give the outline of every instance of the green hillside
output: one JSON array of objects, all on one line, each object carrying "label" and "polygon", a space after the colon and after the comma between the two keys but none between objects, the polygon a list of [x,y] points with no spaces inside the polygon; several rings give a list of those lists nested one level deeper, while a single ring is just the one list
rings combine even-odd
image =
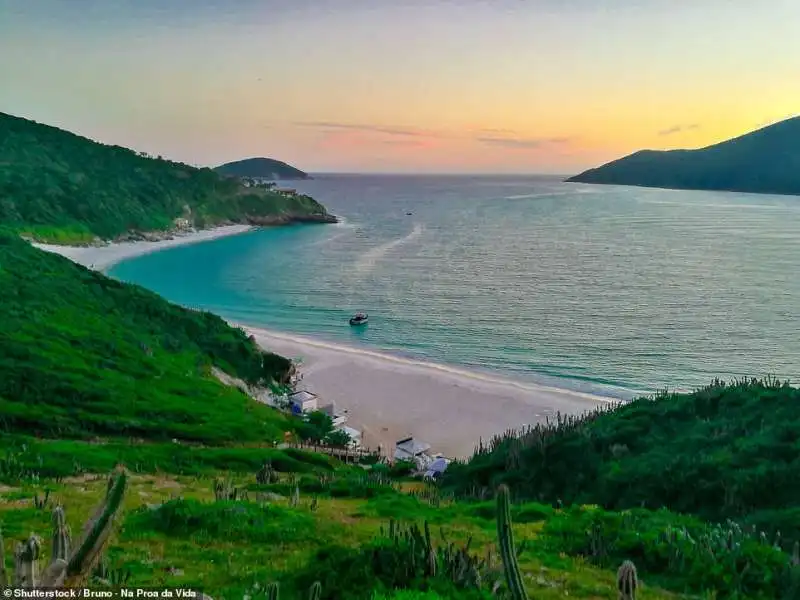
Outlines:
[{"label": "green hillside", "polygon": [[183,309],[140,287],[124,284],[74,264],[64,258],[38,250],[11,233],[0,234],[0,432],[32,434],[51,438],[130,437],[164,440],[176,439],[213,444],[226,444],[233,440],[267,442],[278,439],[287,423],[276,412],[217,382],[210,372],[211,365],[256,385],[286,380],[292,363],[283,357],[262,353],[243,331],[232,328],[216,315]]},{"label": "green hillside", "polygon": [[731,191],[759,193],[800,195],[800,117],[795,117],[721,143],[698,149],[661,151],[643,150],[569,178],[569,182],[628,185],[663,188]]},{"label": "green hillside", "polygon": [[261,158],[252,158],[231,162],[218,166],[214,170],[221,174],[228,176],[258,178],[263,178],[275,180],[285,180],[308,179],[310,178],[308,174],[284,162],[275,159],[259,157]]},{"label": "green hillside", "polygon": [[0,113],[0,224],[28,234],[42,241],[79,242],[94,238],[111,239],[131,231],[155,231],[172,229],[176,218],[187,218],[198,227],[227,222],[268,222],[270,218],[290,219],[295,216],[323,220],[327,213],[320,204],[305,196],[287,197],[267,190],[243,187],[238,180],[224,177],[209,169],[201,169],[159,158],[152,158],[122,147],[104,145],[65,131],[28,120]]},{"label": "green hillside", "polygon": [[755,526],[774,535],[779,530],[788,546],[800,539],[800,483],[800,458],[797,451],[800,446],[800,389],[772,380],[739,382],[729,385],[718,382],[692,394],[664,394],[654,400],[643,398],[609,411],[602,411],[583,418],[569,418],[516,435],[508,435],[479,450],[470,461],[450,468],[443,484],[458,495],[471,495],[506,482],[520,499],[550,502],[599,504],[610,509],[661,508],[697,515],[710,521],[723,522],[728,519]]}]

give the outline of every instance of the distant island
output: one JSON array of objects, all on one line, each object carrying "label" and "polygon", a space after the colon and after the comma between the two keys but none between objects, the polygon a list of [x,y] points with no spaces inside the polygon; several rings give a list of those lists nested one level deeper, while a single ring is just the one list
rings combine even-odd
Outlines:
[{"label": "distant island", "polygon": [[218,166],[214,170],[219,173],[226,176],[271,179],[269,180],[299,180],[312,179],[308,174],[284,162],[269,158],[252,158],[231,162]]},{"label": "distant island", "polygon": [[800,195],[800,117],[794,117],[735,138],[700,149],[663,151],[643,150],[569,178],[567,182],[626,185],[676,189],[710,190],[773,194]]},{"label": "distant island", "polygon": [[237,178],[226,177],[209,168],[199,168],[117,146],[102,144],[60,129],[0,112],[0,225],[34,240],[64,244],[96,243],[100,240],[125,240],[169,236],[174,230],[201,229],[224,224],[278,225],[299,222],[336,223],[336,218],[314,199],[290,190],[275,190],[265,186],[250,186]]}]

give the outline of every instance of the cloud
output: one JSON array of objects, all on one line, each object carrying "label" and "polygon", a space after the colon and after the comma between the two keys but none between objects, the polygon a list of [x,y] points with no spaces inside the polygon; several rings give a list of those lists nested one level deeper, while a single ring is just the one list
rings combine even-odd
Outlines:
[{"label": "cloud", "polygon": [[675,125],[669,128],[659,131],[658,134],[660,136],[666,136],[688,131],[693,130],[699,129],[700,125],[696,123],[692,124],[682,125]]},{"label": "cloud", "polygon": [[567,144],[572,139],[567,137],[541,138],[514,138],[491,136],[479,136],[474,139],[481,143],[509,148],[520,149],[533,149],[548,146]]},{"label": "cloud", "polygon": [[476,131],[480,134],[487,134],[492,135],[501,134],[505,134],[505,135],[514,133],[513,130],[501,128],[481,128]]},{"label": "cloud", "polygon": [[391,136],[418,137],[442,137],[441,133],[408,127],[398,126],[388,126],[319,121],[313,121],[311,122],[294,122],[295,126],[315,128],[329,131],[334,130],[359,132],[362,133],[373,133]]}]

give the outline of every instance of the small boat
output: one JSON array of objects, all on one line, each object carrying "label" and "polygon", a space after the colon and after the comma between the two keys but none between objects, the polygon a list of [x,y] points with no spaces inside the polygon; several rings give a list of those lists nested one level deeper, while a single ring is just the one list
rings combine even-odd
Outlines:
[{"label": "small boat", "polygon": [[407,212],[406,215],[408,216],[410,216],[414,213],[410,212]]},{"label": "small boat", "polygon": [[367,324],[368,320],[368,315],[362,312],[358,312],[354,316],[350,318],[349,323],[352,326],[356,326],[363,325]]}]

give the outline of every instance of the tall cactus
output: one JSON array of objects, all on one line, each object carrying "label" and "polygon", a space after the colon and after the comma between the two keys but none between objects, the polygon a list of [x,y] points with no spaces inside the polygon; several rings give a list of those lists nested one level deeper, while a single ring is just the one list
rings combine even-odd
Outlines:
[{"label": "tall cactus", "polygon": [[18,543],[15,550],[15,587],[32,588],[37,587],[38,581],[38,563],[41,551],[41,541],[35,534],[31,534],[25,542]]},{"label": "tall cactus", "polygon": [[510,506],[510,495],[509,488],[503,484],[498,487],[497,494],[497,520],[498,542],[503,565],[506,582],[513,600],[529,600],[525,590],[517,559],[513,536]]},{"label": "tall cactus", "polygon": [[66,566],[66,582],[67,586],[82,584],[88,579],[92,569],[100,558],[103,550],[110,536],[114,517],[121,506],[127,484],[127,473],[122,469],[118,469],[110,478],[105,499],[98,506],[91,518],[86,523],[82,534],[77,543],[74,551],[70,556]]},{"label": "tall cactus", "polygon": [[268,584],[266,592],[267,600],[279,600],[279,586],[277,582],[272,583]]},{"label": "tall cactus", "polygon": [[321,582],[314,582],[309,591],[309,600],[321,600]]},{"label": "tall cactus", "polygon": [[70,546],[71,541],[68,527],[67,526],[63,507],[59,505],[53,510],[53,530],[52,547],[51,564],[59,559],[63,560],[67,560],[69,556]]},{"label": "tall cactus", "polygon": [[5,565],[5,554],[4,539],[2,535],[2,531],[0,529],[0,588],[5,588],[8,584],[7,573]]},{"label": "tall cactus", "polygon": [[[114,516],[120,507],[128,477],[121,468],[110,477],[106,495],[84,527],[83,533],[77,544],[72,546],[63,507],[57,506],[53,512],[53,533],[51,555],[51,562],[39,577],[38,564],[41,551],[41,540],[33,533],[26,541],[18,543],[14,554],[15,560],[14,585],[18,587],[42,587],[49,588],[72,587],[85,583],[110,536]],[[2,537],[0,537],[0,586],[7,585]]]},{"label": "tall cactus", "polygon": [[633,562],[626,560],[621,565],[617,573],[617,585],[619,593],[619,600],[635,600],[638,583],[637,571]]}]

